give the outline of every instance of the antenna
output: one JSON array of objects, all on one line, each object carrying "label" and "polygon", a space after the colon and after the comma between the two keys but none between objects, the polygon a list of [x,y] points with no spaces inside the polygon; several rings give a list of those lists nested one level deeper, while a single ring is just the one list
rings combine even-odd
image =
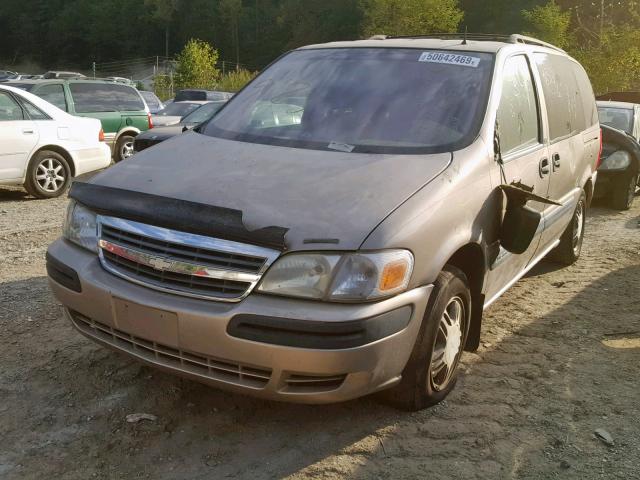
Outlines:
[{"label": "antenna", "polygon": [[467,45],[467,27],[465,24],[464,35],[462,45]]}]

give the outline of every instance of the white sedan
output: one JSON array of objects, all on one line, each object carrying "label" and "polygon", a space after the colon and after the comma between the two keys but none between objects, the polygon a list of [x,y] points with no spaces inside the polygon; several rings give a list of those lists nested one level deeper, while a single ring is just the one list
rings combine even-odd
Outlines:
[{"label": "white sedan", "polygon": [[70,183],[72,177],[107,167],[111,160],[110,148],[104,142],[104,134],[99,120],[72,116],[34,95],[16,88],[0,85],[0,185],[23,185],[30,194],[39,198],[50,198],[58,196],[66,190]]}]

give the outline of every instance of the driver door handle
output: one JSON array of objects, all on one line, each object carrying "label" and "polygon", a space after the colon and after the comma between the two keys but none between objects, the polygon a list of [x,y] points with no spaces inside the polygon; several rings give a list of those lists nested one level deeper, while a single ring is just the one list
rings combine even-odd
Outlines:
[{"label": "driver door handle", "polygon": [[539,173],[542,178],[550,173],[550,167],[548,158],[543,158],[540,162],[539,169]]},{"label": "driver door handle", "polygon": [[560,154],[556,153],[552,156],[553,164],[553,168],[554,172],[559,169],[560,169],[560,164],[561,166],[560,159],[561,159]]},{"label": "driver door handle", "polygon": [[22,133],[26,135],[30,135],[34,133],[34,130],[32,129],[24,129],[23,128]]}]

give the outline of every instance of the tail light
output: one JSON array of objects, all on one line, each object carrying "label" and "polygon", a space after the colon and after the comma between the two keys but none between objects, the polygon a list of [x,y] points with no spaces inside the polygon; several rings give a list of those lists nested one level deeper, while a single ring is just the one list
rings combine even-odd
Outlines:
[{"label": "tail light", "polygon": [[105,137],[104,130],[101,128],[99,132],[99,140],[100,142],[104,142],[105,141]]},{"label": "tail light", "polygon": [[148,119],[148,128],[151,129],[152,129],[154,125],[153,124],[152,118],[150,113],[148,111],[147,115]]},{"label": "tail light", "polygon": [[600,131],[600,142],[599,151],[596,164],[596,168],[597,170],[600,166],[602,162],[603,142],[603,133],[601,128]]}]

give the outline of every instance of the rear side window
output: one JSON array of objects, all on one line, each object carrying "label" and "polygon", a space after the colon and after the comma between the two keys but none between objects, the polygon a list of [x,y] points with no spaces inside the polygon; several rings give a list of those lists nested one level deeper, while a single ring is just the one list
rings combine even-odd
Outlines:
[{"label": "rear side window", "polygon": [[115,84],[83,83],[70,83],[69,85],[77,113],[119,112],[120,111],[144,111],[145,107],[142,99],[134,88],[123,85]]},{"label": "rear side window", "polygon": [[27,112],[30,119],[33,120],[48,120],[51,118],[37,107],[31,103],[26,100],[22,99],[21,98],[21,102],[24,108]]},{"label": "rear side window", "polygon": [[586,128],[596,125],[598,122],[598,111],[593,88],[586,72],[582,66],[575,62],[571,61],[570,63],[576,79],[578,88],[578,94],[582,100]]},{"label": "rear side window", "polygon": [[49,85],[44,85],[38,88],[34,93],[44,100],[50,103],[64,111],[68,110],[66,101],[65,96],[63,85],[59,84],[53,84]]},{"label": "rear side window", "polygon": [[539,122],[538,105],[529,64],[525,56],[519,55],[506,60],[503,75],[501,100],[497,115],[498,131],[500,135],[501,151],[505,154],[539,143]]},{"label": "rear side window", "polygon": [[23,110],[20,106],[9,94],[4,92],[0,92],[0,121],[8,121],[23,120],[24,118]]},{"label": "rear side window", "polygon": [[[534,56],[540,74],[549,121],[550,137],[550,143],[584,130],[589,122],[591,126],[593,111],[589,111],[590,122],[586,121],[585,108],[586,100],[583,96],[576,75],[577,65],[567,57],[549,54],[537,53]],[[589,91],[584,93],[586,97],[594,95],[590,87]]]}]

